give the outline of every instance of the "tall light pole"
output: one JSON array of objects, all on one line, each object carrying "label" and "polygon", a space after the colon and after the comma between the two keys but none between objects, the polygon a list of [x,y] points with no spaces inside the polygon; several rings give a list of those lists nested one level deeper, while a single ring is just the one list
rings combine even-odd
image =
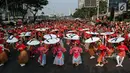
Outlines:
[{"label": "tall light pole", "polygon": [[6,4],[6,13],[8,17],[8,22],[9,20],[10,17],[9,16],[8,4],[8,2],[9,1],[5,0]]}]

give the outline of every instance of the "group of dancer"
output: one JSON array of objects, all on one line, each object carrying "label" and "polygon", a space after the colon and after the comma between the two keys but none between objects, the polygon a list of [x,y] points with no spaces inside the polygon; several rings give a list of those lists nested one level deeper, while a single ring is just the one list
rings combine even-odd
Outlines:
[{"label": "group of dancer", "polygon": [[[83,63],[82,62],[81,53],[86,52],[90,53],[90,59],[94,59],[97,54],[98,57],[96,66],[104,66],[104,64],[109,63],[106,58],[111,58],[114,54],[116,57],[114,58],[118,61],[116,67],[121,66],[119,67],[123,67],[122,63],[126,55],[126,50],[129,55],[130,43],[130,23],[122,22],[105,22],[106,25],[105,25],[101,23],[97,25],[86,21],[72,20],[64,20],[58,21],[46,21],[36,24],[26,24],[19,26],[12,27],[10,26],[3,27],[2,25],[0,28],[0,66],[4,65],[4,63],[8,62],[9,55],[11,55],[10,52],[11,49],[16,50],[18,54],[18,62],[21,66],[25,66],[29,59],[35,57],[36,54],[39,54],[38,61],[42,67],[46,64],[46,56],[49,50],[50,51],[54,54],[54,60],[53,64],[55,64],[59,66],[63,66],[64,64],[65,55],[64,54],[65,52],[69,52],[72,56],[72,63],[76,66]],[[65,44],[70,48],[66,48]],[[109,32],[113,32],[109,34],[106,33]],[[92,38],[95,37],[99,39]],[[110,39],[115,38],[112,40]]]}]

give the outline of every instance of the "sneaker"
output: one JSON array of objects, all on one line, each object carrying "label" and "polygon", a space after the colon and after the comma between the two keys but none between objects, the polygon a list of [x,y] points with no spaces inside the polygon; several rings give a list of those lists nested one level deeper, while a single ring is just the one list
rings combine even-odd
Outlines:
[{"label": "sneaker", "polygon": [[123,65],[119,65],[122,67],[123,67]]},{"label": "sneaker", "polygon": [[41,66],[44,66],[42,63]]},{"label": "sneaker", "polygon": [[103,67],[104,65],[105,64],[100,64],[100,67]]},{"label": "sneaker", "polygon": [[90,59],[94,59],[96,57],[92,56],[91,55]]},{"label": "sneaker", "polygon": [[20,63],[21,67],[25,66],[25,64],[21,64]]},{"label": "sneaker", "polygon": [[96,64],[96,66],[100,66],[100,64]]},{"label": "sneaker", "polygon": [[76,62],[75,66],[79,66],[78,62],[77,64]]},{"label": "sneaker", "polygon": [[5,65],[3,64],[4,63],[0,64],[0,66],[1,66]]},{"label": "sneaker", "polygon": [[31,56],[34,58],[36,56]]},{"label": "sneaker", "polygon": [[119,65],[119,64],[115,66],[117,67],[121,66]]}]

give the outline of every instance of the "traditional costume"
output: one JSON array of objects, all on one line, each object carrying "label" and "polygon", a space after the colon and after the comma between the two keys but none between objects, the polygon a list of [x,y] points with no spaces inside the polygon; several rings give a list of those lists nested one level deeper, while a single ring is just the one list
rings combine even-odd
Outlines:
[{"label": "traditional costume", "polygon": [[119,66],[123,67],[122,63],[125,57],[126,53],[126,51],[129,51],[126,45],[125,46],[123,42],[120,43],[122,44],[118,46],[117,49],[119,52],[116,58],[117,62],[116,68],[117,67]]},{"label": "traditional costume", "polygon": [[38,49],[39,53],[40,51],[40,56],[39,56],[38,61],[42,67],[43,66],[46,64],[46,53],[48,50],[48,49],[42,46],[41,45]]},{"label": "traditional costume", "polygon": [[82,48],[81,48],[77,46],[74,47],[70,50],[70,54],[74,54],[73,55],[72,63],[76,65],[77,66],[80,64],[82,64],[82,61],[80,53],[82,53]]},{"label": "traditional costume", "polygon": [[113,45],[109,43],[108,45],[107,43],[109,50],[107,50],[107,55],[109,58],[112,57],[114,51],[114,47],[111,46]]},{"label": "traditional costume", "polygon": [[94,43],[91,43],[89,46],[89,47],[88,51],[90,55],[90,59],[94,59],[95,58],[94,54],[95,56],[95,50]]},{"label": "traditional costume", "polygon": [[63,48],[59,45],[60,46],[56,46],[54,49],[53,54],[56,54],[53,64],[59,65],[60,66],[64,65],[64,54],[63,54],[66,50],[67,49]]},{"label": "traditional costume", "polygon": [[25,51],[26,47],[24,44],[20,44],[18,43],[17,42],[16,47],[19,53],[18,60],[18,61],[21,66],[25,66],[25,65],[28,61],[28,55],[26,49]]},{"label": "traditional costume", "polygon": [[[106,53],[108,49],[105,45],[101,42],[98,47],[98,50],[96,51],[99,51],[99,55],[97,60],[98,64],[95,65],[97,66],[102,66],[100,67],[104,66]],[[102,64],[101,65],[101,63],[102,63]]]},{"label": "traditional costume", "polygon": [[4,50],[4,49],[1,45],[0,47],[0,66],[4,65],[4,63],[8,61],[8,57],[5,51]]}]

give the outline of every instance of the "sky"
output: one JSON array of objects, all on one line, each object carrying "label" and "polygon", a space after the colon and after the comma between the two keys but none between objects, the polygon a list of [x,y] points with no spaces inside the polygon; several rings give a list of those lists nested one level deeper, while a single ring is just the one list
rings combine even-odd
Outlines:
[{"label": "sky", "polygon": [[46,14],[44,15],[69,15],[74,12],[77,7],[78,9],[78,0],[48,0],[49,2],[50,3],[46,6],[45,7],[42,11]]}]

